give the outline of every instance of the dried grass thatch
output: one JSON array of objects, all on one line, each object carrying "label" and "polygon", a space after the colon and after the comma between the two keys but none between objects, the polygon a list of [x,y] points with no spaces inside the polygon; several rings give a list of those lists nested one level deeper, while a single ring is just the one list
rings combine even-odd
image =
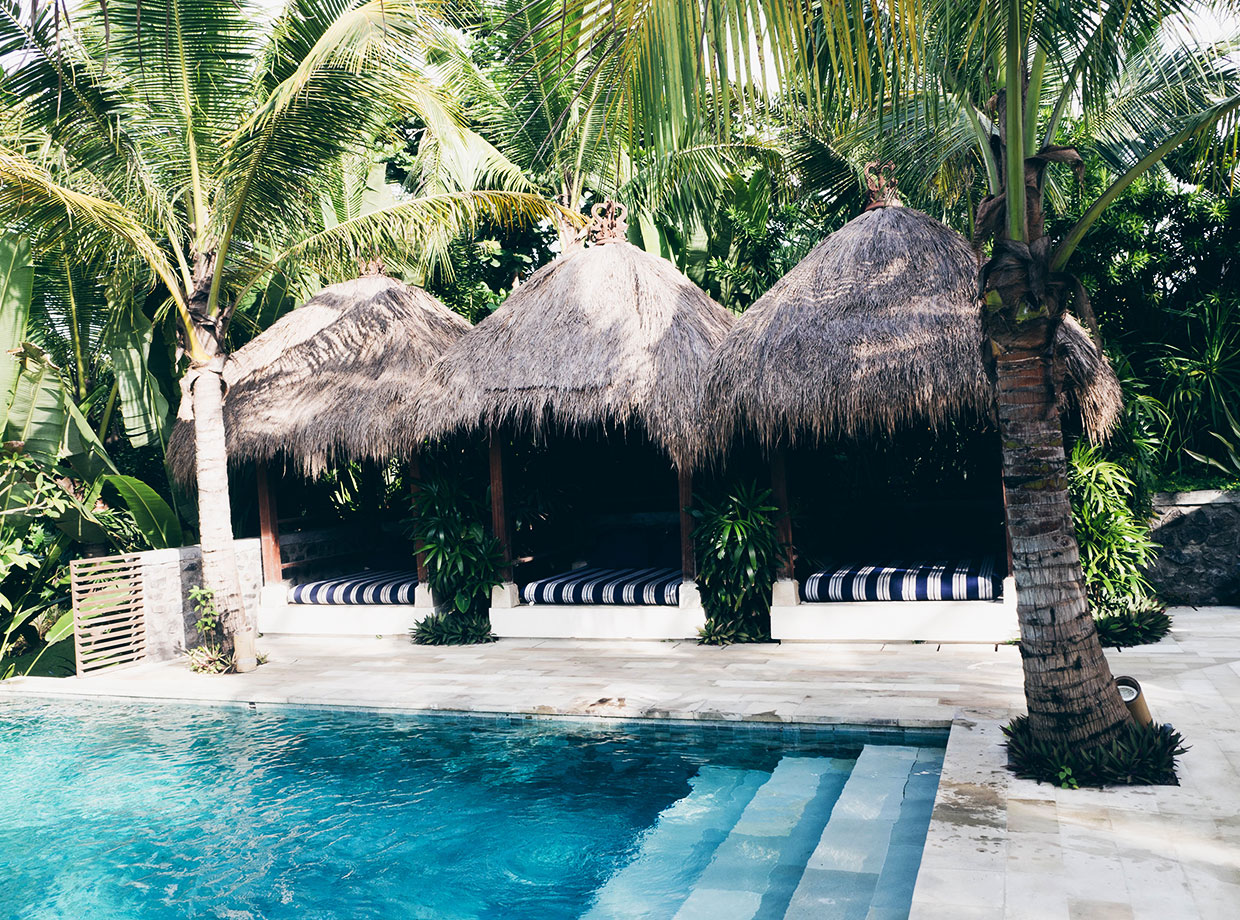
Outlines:
[{"label": "dried grass thatch", "polygon": [[473,429],[493,430],[507,426],[535,438],[554,430],[573,432],[595,427],[639,428],[681,468],[691,468],[702,455],[697,413],[702,381],[710,355],[723,339],[734,318],[665,260],[621,240],[571,252],[539,270],[498,308],[449,349],[431,369],[417,395],[417,437],[435,439]]},{"label": "dried grass thatch", "polygon": [[[228,358],[223,375],[228,387],[223,405],[230,463],[282,460],[306,476],[315,476],[336,462],[361,459],[387,460],[408,448],[409,395],[436,358],[470,329],[468,322],[425,292],[383,275],[373,274],[327,287]],[[170,440],[167,457],[175,478],[187,483],[194,481],[193,420],[178,420]]]},{"label": "dried grass thatch", "polygon": [[[755,436],[763,446],[821,441],[835,437],[889,436],[910,424],[938,426],[951,417],[974,414],[993,418],[996,392],[983,367],[981,322],[977,291],[978,256],[966,240],[936,220],[911,208],[894,205],[866,211],[823,241],[741,317],[711,360],[702,407],[712,449],[722,453],[741,431]],[[1066,402],[1080,409],[1086,429],[1097,438],[1114,424],[1121,407],[1121,390],[1109,363],[1075,319],[1062,325],[1056,351],[1066,373]]]}]

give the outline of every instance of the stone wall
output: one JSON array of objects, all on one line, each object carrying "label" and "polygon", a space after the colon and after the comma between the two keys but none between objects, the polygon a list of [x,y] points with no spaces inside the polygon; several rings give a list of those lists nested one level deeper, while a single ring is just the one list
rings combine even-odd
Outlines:
[{"label": "stone wall", "polygon": [[[349,555],[361,552],[366,543],[357,530],[341,526],[280,534],[280,548],[282,563],[288,566],[300,566],[291,574],[301,577],[328,577],[351,567],[344,561]],[[272,581],[279,581],[283,578],[276,578]]]},{"label": "stone wall", "polygon": [[[197,616],[189,600],[189,588],[201,584],[201,552],[198,545],[147,551],[140,554],[144,581],[146,648],[148,660],[166,660],[177,657],[187,649],[198,644],[199,638],[195,626]],[[257,616],[261,583],[261,553],[258,538],[234,541],[243,597],[250,621],[254,622]]]},{"label": "stone wall", "polygon": [[1157,493],[1154,498],[1153,539],[1163,546],[1149,576],[1162,599],[1169,604],[1191,605],[1240,604],[1240,492],[1195,491],[1178,493]]}]

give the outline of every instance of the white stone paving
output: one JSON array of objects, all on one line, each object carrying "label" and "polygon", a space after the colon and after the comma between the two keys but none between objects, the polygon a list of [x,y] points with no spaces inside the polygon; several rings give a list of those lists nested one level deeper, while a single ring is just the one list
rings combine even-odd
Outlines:
[{"label": "white stone paving", "polygon": [[420,648],[396,639],[263,638],[259,646],[271,660],[250,675],[195,676],[180,662],[147,665],[83,679],[18,678],[0,684],[0,696],[29,694],[119,697],[214,702],[250,702],[587,716],[857,723],[910,727],[953,726],[914,900],[911,920],[1180,920],[1237,920],[1240,916],[1240,608],[1176,609],[1173,635],[1155,646],[1108,653],[1114,671],[1139,678],[1157,720],[1174,723],[1193,747],[1182,760],[1182,786],[1071,791],[1013,778],[1005,769],[1000,725],[1022,706],[1020,663],[1015,647],[958,645],[796,644],[710,648],[686,642],[607,642],[512,640],[471,648]]}]

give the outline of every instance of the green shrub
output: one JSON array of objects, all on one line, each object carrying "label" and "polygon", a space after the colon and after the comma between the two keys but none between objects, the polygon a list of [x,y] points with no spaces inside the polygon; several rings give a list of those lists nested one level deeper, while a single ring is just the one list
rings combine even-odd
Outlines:
[{"label": "green shrub", "polygon": [[1156,642],[1169,632],[1171,621],[1144,573],[1156,558],[1158,547],[1150,538],[1149,524],[1134,508],[1135,483],[1120,465],[1102,457],[1098,449],[1078,441],[1071,454],[1070,489],[1073,502],[1075,528],[1090,606],[1103,645],[1120,648]]},{"label": "green shrub", "polygon": [[1177,785],[1176,758],[1188,750],[1181,735],[1168,725],[1139,725],[1134,722],[1122,731],[1121,736],[1110,743],[1083,749],[1071,744],[1042,742],[1034,738],[1027,717],[1022,716],[1002,728],[1006,738],[1009,767],[1016,775],[1064,787],[1122,785]]},{"label": "green shrub", "polygon": [[770,503],[772,494],[753,483],[737,483],[716,500],[699,497],[694,515],[698,522],[693,534],[698,561],[697,581],[708,623],[700,633],[702,643],[721,644],[769,640],[770,589],[782,561],[783,551],[778,538],[776,507]]},{"label": "green shrub", "polygon": [[1073,448],[1069,475],[1076,534],[1086,581],[1092,599],[1103,597],[1142,599],[1153,594],[1144,572],[1155,559],[1158,546],[1150,539],[1148,524],[1137,515],[1130,504],[1135,484],[1121,466],[1102,457],[1098,448],[1079,442]]},{"label": "green shrub", "polygon": [[1215,470],[1229,479],[1240,477],[1240,423],[1225,405],[1222,410],[1227,424],[1228,432],[1227,436],[1216,431],[1209,432],[1210,436],[1217,440],[1221,459],[1217,459],[1207,454],[1202,454],[1186,449],[1187,453],[1196,460]]},{"label": "green shrub", "polygon": [[197,673],[221,674],[235,671],[235,656],[224,636],[221,618],[214,601],[214,593],[211,589],[200,586],[191,586],[188,593],[191,603],[197,614],[195,625],[202,642],[187,652],[191,670]]},{"label": "green shrub", "polygon": [[488,533],[483,522],[487,513],[486,493],[458,468],[451,471],[436,469],[421,482],[414,496],[410,531],[415,540],[420,540],[425,556],[428,584],[439,607],[437,614],[444,622],[428,617],[412,634],[414,641],[421,644],[462,644],[491,640],[488,618],[489,597],[492,587],[500,584],[503,560],[498,541]]},{"label": "green shrub", "polygon": [[491,631],[489,619],[485,613],[481,615],[448,611],[432,613],[419,622],[411,631],[411,637],[415,644],[432,645],[464,645],[486,643],[496,641],[496,637]]},{"label": "green shrub", "polygon": [[1105,647],[1124,648],[1157,642],[1170,631],[1171,621],[1164,605],[1155,598],[1104,598],[1093,605],[1094,620],[1102,643]]},{"label": "green shrub", "polygon": [[225,650],[220,641],[209,641],[190,649],[187,653],[191,670],[196,673],[219,674],[230,673],[235,670],[235,659],[233,653]]}]

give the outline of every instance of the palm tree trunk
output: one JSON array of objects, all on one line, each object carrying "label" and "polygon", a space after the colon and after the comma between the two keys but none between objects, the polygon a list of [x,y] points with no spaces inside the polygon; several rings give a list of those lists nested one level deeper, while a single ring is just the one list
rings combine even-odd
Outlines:
[{"label": "palm tree trunk", "polygon": [[192,388],[195,429],[196,464],[203,585],[213,592],[213,599],[219,613],[226,647],[231,648],[233,634],[248,626],[240,585],[235,553],[231,517],[224,424],[222,410],[223,384],[219,371],[211,367],[202,368]]},{"label": "palm tree trunk", "polygon": [[1116,688],[1089,610],[1067,488],[1067,469],[1050,348],[1012,345],[1000,349],[996,364],[1004,482],[1007,492],[1026,698],[1031,728],[1037,737],[1085,748],[1108,741],[1132,720]]}]

